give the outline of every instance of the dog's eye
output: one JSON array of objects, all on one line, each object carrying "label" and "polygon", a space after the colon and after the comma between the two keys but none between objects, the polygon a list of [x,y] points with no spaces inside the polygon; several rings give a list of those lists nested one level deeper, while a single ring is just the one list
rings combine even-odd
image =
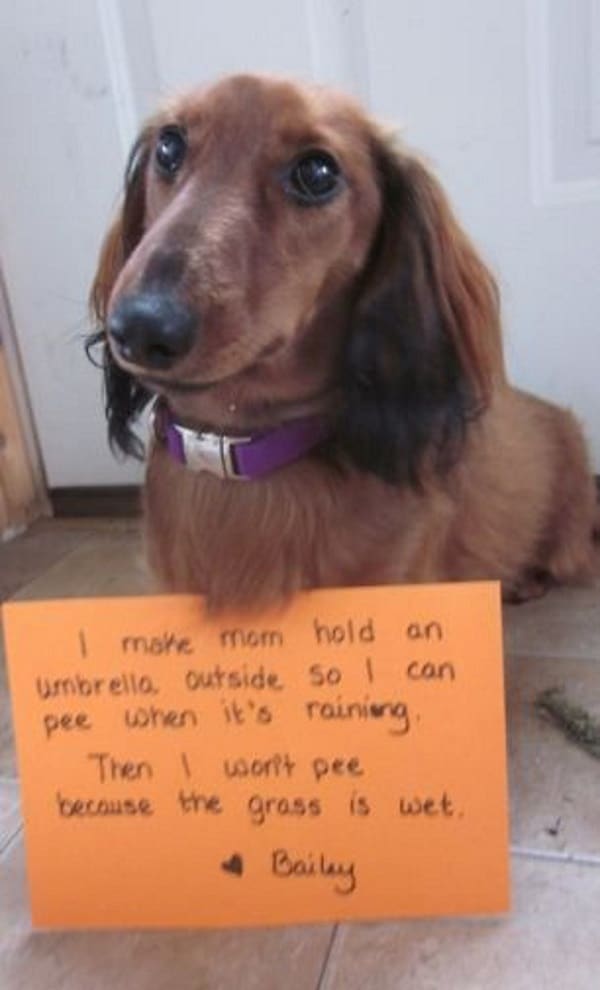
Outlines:
[{"label": "dog's eye", "polygon": [[313,151],[305,154],[294,162],[288,174],[286,186],[290,194],[300,202],[306,205],[322,204],[332,198],[339,189],[341,184],[341,174],[339,166],[334,157],[324,151]]},{"label": "dog's eye", "polygon": [[173,176],[179,169],[184,159],[187,148],[187,144],[184,131],[177,126],[169,125],[160,131],[155,149],[155,162],[160,173],[167,177]]}]

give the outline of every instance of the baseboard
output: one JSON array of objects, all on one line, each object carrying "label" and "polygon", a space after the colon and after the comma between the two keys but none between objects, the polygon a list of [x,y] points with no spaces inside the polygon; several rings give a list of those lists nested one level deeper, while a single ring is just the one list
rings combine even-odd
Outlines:
[{"label": "baseboard", "polygon": [[[96,487],[64,487],[51,489],[49,494],[54,516],[59,518],[72,517],[135,517],[141,514],[141,488],[137,486],[98,486]],[[600,475],[595,476],[599,500],[600,502]]]},{"label": "baseboard", "polygon": [[56,518],[77,517],[138,517],[141,511],[140,486],[98,486],[96,487],[62,487],[51,489],[49,493],[53,514]]}]

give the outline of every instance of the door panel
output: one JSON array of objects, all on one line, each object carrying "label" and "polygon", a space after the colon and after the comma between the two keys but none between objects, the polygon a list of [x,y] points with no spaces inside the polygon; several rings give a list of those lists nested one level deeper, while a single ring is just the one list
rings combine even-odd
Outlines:
[{"label": "door panel", "polygon": [[[492,0],[452,0],[452,4],[438,0],[378,0],[364,5],[372,110],[404,125],[405,140],[426,152],[450,194],[459,215],[499,278],[502,294],[508,362],[513,381],[571,407],[582,418],[593,449],[596,470],[600,469],[600,390],[597,385],[600,360],[600,164],[594,114],[600,47],[598,0],[574,4],[565,0],[508,0],[502,4]],[[566,175],[567,148],[579,153],[579,170]],[[570,119],[577,106],[578,131]]]}]

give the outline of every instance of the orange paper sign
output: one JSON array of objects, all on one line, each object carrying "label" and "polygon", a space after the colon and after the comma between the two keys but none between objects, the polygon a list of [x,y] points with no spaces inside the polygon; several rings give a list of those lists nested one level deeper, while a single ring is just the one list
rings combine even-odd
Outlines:
[{"label": "orange paper sign", "polygon": [[275,924],[341,919],[504,912],[508,906],[508,860],[504,712],[499,594],[497,584],[478,584],[319,591],[300,595],[286,611],[250,620],[237,615],[208,619],[199,599],[186,596],[12,603],[3,608],[21,778],[33,923],[53,927],[152,927]]}]

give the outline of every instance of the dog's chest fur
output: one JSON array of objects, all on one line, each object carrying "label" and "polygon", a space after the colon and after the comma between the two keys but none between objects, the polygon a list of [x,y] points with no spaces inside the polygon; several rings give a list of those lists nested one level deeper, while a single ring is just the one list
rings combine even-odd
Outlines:
[{"label": "dog's chest fur", "polygon": [[425,566],[423,547],[426,527],[421,500],[409,492],[402,493],[372,477],[355,474],[351,477],[315,459],[306,459],[263,480],[251,482],[223,481],[206,474],[196,474],[174,462],[158,446],[150,456],[145,493],[146,538],[151,567],[166,588],[204,594],[213,608],[236,605],[256,607],[285,598],[301,588],[386,583]]}]

